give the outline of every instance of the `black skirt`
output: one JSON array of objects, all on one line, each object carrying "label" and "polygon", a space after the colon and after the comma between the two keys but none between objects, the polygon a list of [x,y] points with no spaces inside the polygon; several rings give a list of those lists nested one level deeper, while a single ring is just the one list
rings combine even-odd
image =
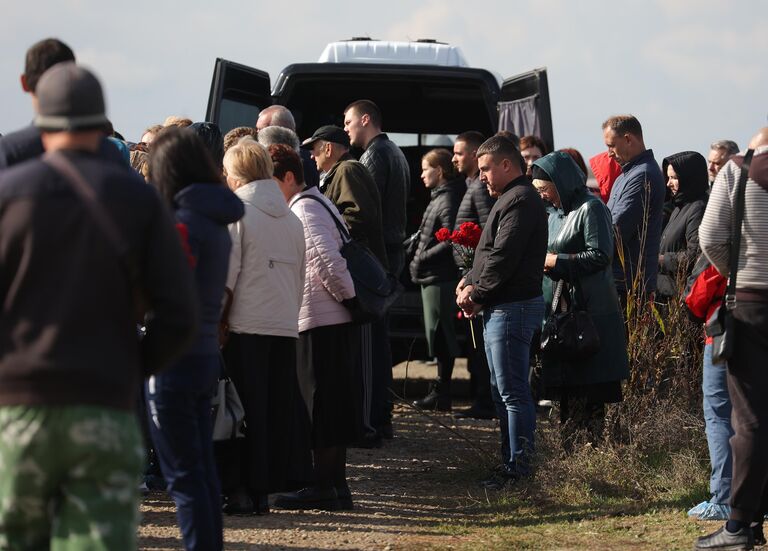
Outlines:
[{"label": "black skirt", "polygon": [[349,445],[360,438],[362,414],[359,407],[362,403],[361,390],[356,374],[360,357],[359,347],[360,331],[358,326],[351,324],[340,324],[314,328],[300,333],[297,351],[299,388],[310,418],[312,449]]}]

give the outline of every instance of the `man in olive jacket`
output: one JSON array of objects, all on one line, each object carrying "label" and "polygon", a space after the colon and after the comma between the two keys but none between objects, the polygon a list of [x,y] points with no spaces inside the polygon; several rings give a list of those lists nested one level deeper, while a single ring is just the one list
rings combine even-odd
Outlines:
[{"label": "man in olive jacket", "polygon": [[547,215],[543,202],[524,174],[524,162],[512,142],[501,136],[494,136],[483,143],[477,152],[478,164],[482,180],[497,200],[490,213],[475,254],[472,270],[458,286],[457,303],[470,318],[481,313],[486,353],[491,374],[492,393],[501,427],[503,469],[484,482],[487,488],[499,489],[509,480],[515,480],[529,475],[535,427],[535,409],[529,385],[529,348],[534,331],[541,325],[544,314],[544,304],[542,296],[542,281],[547,242]]},{"label": "man in olive jacket", "polygon": [[349,154],[349,137],[340,127],[328,125],[317,129],[313,136],[304,141],[301,147],[311,152],[319,170],[326,174],[319,188],[335,205],[349,227],[352,238],[368,247],[386,268],[387,264],[384,242],[381,212],[381,204],[379,192],[370,174],[364,166]]},{"label": "man in olive jacket", "polygon": [[[310,150],[319,171],[326,173],[320,185],[321,192],[335,204],[348,226],[351,237],[369,248],[386,269],[388,265],[383,232],[380,195],[376,185],[367,169],[349,155],[349,138],[342,128],[328,125],[317,129],[313,135],[302,144],[302,148]],[[379,375],[378,380],[388,380],[385,375],[392,370],[388,360],[388,338],[386,321],[363,325],[361,329],[362,350],[361,367],[360,371],[363,402],[361,406],[363,416],[362,421],[365,432],[362,439],[357,445],[364,447],[379,446],[382,435],[391,436],[391,422],[388,415],[389,410],[384,406],[374,409],[374,403],[384,404],[387,398],[381,394],[387,391],[388,384],[375,386],[374,376]]]}]

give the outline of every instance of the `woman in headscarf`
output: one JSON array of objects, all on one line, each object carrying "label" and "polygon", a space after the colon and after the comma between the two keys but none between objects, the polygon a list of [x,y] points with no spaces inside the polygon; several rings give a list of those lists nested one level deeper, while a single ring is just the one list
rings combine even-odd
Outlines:
[{"label": "woman in headscarf", "polygon": [[[588,313],[600,337],[600,348],[593,357],[579,361],[556,357],[546,352],[542,356],[544,392],[545,396],[560,401],[560,418],[565,430],[563,444],[568,450],[573,441],[569,428],[587,430],[591,442],[596,443],[601,438],[605,403],[622,401],[620,381],[629,376],[624,325],[611,269],[614,246],[614,237],[610,213],[605,205],[587,189],[585,176],[568,154],[563,152],[554,152],[534,162],[532,170],[533,183],[543,199],[562,211],[565,216],[556,232],[550,233],[544,271],[552,281],[551,289],[555,288],[558,281],[563,280],[567,288],[560,300],[565,300]],[[551,306],[553,296],[551,292],[545,298]]]},{"label": "woman in headscarf", "polygon": [[707,162],[701,154],[691,151],[685,151],[666,157],[663,161],[663,171],[667,180],[666,184],[671,194],[674,208],[662,233],[659,257],[659,265],[657,285],[657,293],[662,299],[682,298],[679,282],[685,282],[690,273],[694,263],[700,254],[698,229],[706,208],[708,187],[708,179]]}]

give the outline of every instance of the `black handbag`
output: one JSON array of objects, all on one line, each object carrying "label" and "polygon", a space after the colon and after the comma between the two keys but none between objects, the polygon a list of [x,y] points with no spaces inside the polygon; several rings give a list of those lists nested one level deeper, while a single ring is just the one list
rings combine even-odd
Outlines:
[{"label": "black handbag", "polygon": [[354,322],[362,324],[374,322],[382,319],[388,310],[403,292],[403,287],[391,273],[387,272],[376,256],[364,245],[351,239],[346,228],[326,204],[320,199],[311,195],[303,195],[299,199],[309,198],[315,200],[325,208],[334,221],[341,236],[342,242],[340,252],[347,262],[347,268],[353,280],[356,296],[354,300],[344,302],[350,311]]},{"label": "black handbag", "polygon": [[[542,331],[540,344],[542,351],[564,361],[580,361],[588,359],[596,354],[600,348],[600,337],[588,312],[575,308],[573,302],[566,308],[562,306],[560,299],[563,291],[564,281],[560,279],[554,293],[551,312],[544,324]],[[562,310],[558,312],[559,303]]]},{"label": "black handbag", "polygon": [[706,323],[705,330],[707,336],[713,337],[712,352],[712,364],[718,364],[732,359],[735,346],[735,325],[732,311],[737,307],[736,298],[736,286],[741,240],[741,230],[744,211],[746,183],[754,151],[750,149],[745,155],[741,169],[740,177],[737,183],[735,211],[732,219],[731,230],[730,259],[731,266],[727,287],[722,302]]}]

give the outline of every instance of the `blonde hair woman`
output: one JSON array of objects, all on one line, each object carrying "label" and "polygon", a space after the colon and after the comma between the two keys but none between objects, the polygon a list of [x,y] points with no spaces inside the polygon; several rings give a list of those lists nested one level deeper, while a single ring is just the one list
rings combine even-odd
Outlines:
[{"label": "blonde hair woman", "polygon": [[239,464],[223,469],[233,480],[223,480],[226,513],[267,513],[267,493],[285,490],[287,481],[293,478],[288,471],[293,415],[298,394],[296,374],[296,346],[298,335],[298,319],[304,288],[305,258],[304,230],[301,222],[289,209],[276,181],[272,179],[273,164],[266,150],[251,138],[244,138],[227,151],[223,161],[228,185],[245,204],[245,216],[229,228],[233,243],[227,283],[230,296],[223,318],[223,332],[229,334],[224,353],[227,369],[242,399],[248,429]]}]

